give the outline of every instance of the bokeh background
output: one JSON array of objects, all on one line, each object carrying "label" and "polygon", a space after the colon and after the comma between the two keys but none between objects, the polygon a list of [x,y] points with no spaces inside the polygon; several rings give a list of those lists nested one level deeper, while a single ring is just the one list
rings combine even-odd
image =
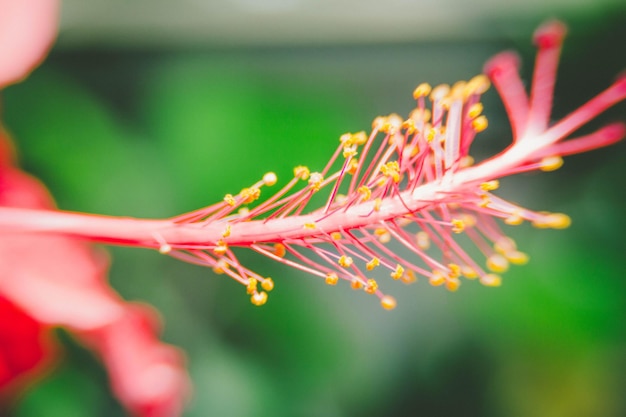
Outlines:
[{"label": "bokeh background", "polygon": [[[25,82],[4,91],[4,118],[20,149],[21,164],[50,187],[61,209],[143,217],[166,217],[207,205],[257,180],[266,171],[273,170],[285,181],[295,164],[322,168],[343,132],[367,129],[375,115],[411,110],[411,91],[421,81],[450,83],[479,73],[485,60],[502,49],[517,49],[523,57],[525,79],[529,79],[533,56],[530,38],[533,29],[548,17],[559,17],[570,25],[556,91],[554,118],[563,116],[606,86],[626,67],[626,8],[618,2],[589,0],[501,2],[367,1],[253,0],[221,1],[93,1],[65,0],[59,42],[45,63]],[[503,287],[493,290],[469,281],[453,294],[422,281],[410,287],[394,283],[387,289],[400,303],[392,313],[381,310],[375,299],[342,286],[328,287],[321,280],[241,253],[241,260],[277,282],[266,307],[253,307],[240,285],[205,268],[184,264],[149,251],[112,247],[111,284],[128,299],[148,301],[159,309],[166,323],[164,339],[186,350],[195,393],[185,416],[326,416],[468,416],[617,417],[626,415],[626,269],[624,262],[626,146],[621,145],[570,158],[559,172],[505,179],[501,194],[534,209],[567,212],[575,222],[565,231],[508,228],[532,262],[505,273]],[[110,393],[102,366],[60,328],[57,333],[65,352],[55,371],[25,395],[16,412],[19,417],[125,416]],[[473,153],[480,158],[505,147],[511,136],[498,96],[491,90],[484,100],[491,127],[477,139]],[[626,120],[624,103],[605,114],[586,131],[610,121]]]}]

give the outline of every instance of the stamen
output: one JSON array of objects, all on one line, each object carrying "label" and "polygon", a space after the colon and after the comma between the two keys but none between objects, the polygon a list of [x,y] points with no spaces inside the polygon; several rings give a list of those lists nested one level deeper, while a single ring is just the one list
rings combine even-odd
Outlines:
[{"label": "stamen", "polygon": [[[155,235],[146,239],[151,247],[181,260],[209,266],[217,273],[227,275],[245,286],[253,304],[263,305],[275,282],[241,266],[235,255],[236,247],[246,247],[279,262],[321,278],[327,285],[336,285],[340,279],[349,281],[351,287],[377,296],[384,309],[395,309],[397,300],[378,289],[392,281],[365,277],[364,273],[382,266],[393,279],[408,284],[417,281],[418,274],[428,279],[431,285],[458,291],[462,277],[479,280],[484,286],[500,286],[502,273],[512,264],[519,265],[528,262],[528,255],[518,250],[514,241],[504,235],[496,218],[508,225],[519,225],[526,220],[540,228],[564,228],[570,226],[571,219],[563,214],[532,211],[511,203],[495,195],[501,177],[531,170],[551,171],[560,168],[563,156],[618,142],[626,133],[626,124],[616,123],[585,136],[563,141],[567,135],[615,103],[626,98],[626,77],[621,78],[610,87],[567,117],[548,128],[557,62],[564,31],[563,25],[552,23],[539,30],[534,38],[539,50],[529,99],[518,73],[519,59],[511,53],[500,54],[485,66],[485,71],[500,94],[512,125],[514,140],[512,146],[485,161],[475,164],[468,150],[477,134],[489,127],[480,96],[491,86],[485,74],[451,86],[421,84],[412,92],[417,105],[406,120],[396,114],[374,118],[370,136],[364,132],[345,133],[323,170],[314,172],[302,165],[294,167],[294,176],[283,188],[261,204],[256,204],[263,186],[274,186],[278,180],[275,173],[268,172],[257,182],[236,195],[228,194],[219,203],[170,219],[177,229],[165,239]],[[459,245],[465,236],[484,256],[475,260]],[[311,208],[317,192],[327,192],[323,207]],[[398,248],[388,244],[392,238],[404,247]],[[342,182],[347,174],[352,176],[348,184]],[[196,237],[182,240],[188,234]]]}]

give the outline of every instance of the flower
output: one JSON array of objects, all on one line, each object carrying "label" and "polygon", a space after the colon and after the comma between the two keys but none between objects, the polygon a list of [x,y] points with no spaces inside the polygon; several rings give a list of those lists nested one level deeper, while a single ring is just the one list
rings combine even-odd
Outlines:
[{"label": "flower", "polygon": [[0,52],[0,89],[22,80],[31,71],[44,59],[47,51],[51,46],[56,36],[59,4],[59,0],[22,0],[18,1],[2,0],[0,4]]},{"label": "flower", "polygon": [[[375,268],[384,269],[390,278],[412,284],[421,275],[433,285],[457,291],[462,278],[477,279],[485,286],[500,286],[502,273],[512,264],[525,264],[529,259],[502,230],[496,218],[508,225],[517,225],[527,221],[540,228],[567,228],[571,221],[566,214],[533,211],[516,205],[495,195],[501,177],[534,170],[553,171],[563,164],[562,156],[585,151],[614,143],[625,136],[624,123],[609,125],[591,134],[564,141],[570,134],[609,107],[626,97],[626,77],[622,77],[606,90],[551,127],[549,121],[558,60],[566,30],[562,22],[547,22],[536,31],[534,40],[538,50],[530,96],[526,92],[518,72],[518,57],[508,51],[495,57],[485,65],[485,74],[450,86],[421,84],[412,92],[417,105],[406,120],[395,114],[374,119],[371,133],[347,133],[341,136],[339,146],[323,170],[311,173],[307,167],[299,166],[294,169],[294,177],[286,186],[260,205],[248,210],[246,205],[257,199],[262,186],[272,185],[277,180],[271,172],[272,184],[264,179],[215,205],[174,218],[175,242],[169,230],[154,234],[167,250],[160,250],[182,260],[211,266],[216,272],[226,274],[245,285],[254,305],[262,305],[272,285],[263,285],[268,280],[240,264],[232,247],[244,246],[280,262],[315,275],[334,286],[341,279],[349,282],[351,287],[378,296],[384,309],[395,309],[396,300],[380,290],[386,283],[377,281],[369,274]],[[474,138],[489,125],[480,98],[492,81],[505,104],[513,130],[513,145],[491,158],[475,165],[469,151]],[[485,256],[484,266],[469,255],[458,241],[458,235],[465,235]],[[313,196],[325,187],[329,190],[325,206],[307,212]],[[306,183],[299,191],[291,192],[301,180]],[[202,231],[203,239],[195,238],[195,227]],[[220,238],[216,237],[220,230],[228,231]],[[399,244],[392,248],[389,243],[393,240]],[[255,190],[253,199],[249,198],[250,190]]]},{"label": "flower", "polygon": [[[159,326],[155,311],[149,306],[123,301],[106,282],[107,256],[83,240],[62,236],[49,236],[2,233],[0,238],[0,315],[3,319],[0,330],[0,398],[10,402],[24,384],[34,382],[33,378],[54,360],[56,351],[51,333],[53,327],[62,326],[68,329],[74,337],[87,346],[103,361],[108,370],[113,391],[123,405],[135,415],[161,417],[180,415],[189,387],[182,354],[177,349],[158,341]],[[57,1],[31,0],[20,2],[0,0],[0,87],[20,80],[42,59],[53,39],[56,27]],[[42,184],[16,168],[9,137],[0,124],[0,206],[22,209],[54,210],[53,201]]]},{"label": "flower", "polygon": [[[558,122],[549,124],[553,90],[565,28],[560,22],[549,22],[539,28],[534,37],[538,51],[530,94],[526,92],[518,71],[519,58],[509,51],[495,57],[486,64],[483,74],[451,86],[421,84],[412,92],[417,105],[406,119],[396,114],[374,118],[371,133],[361,132],[341,134],[338,147],[324,168],[313,172],[306,166],[295,166],[292,180],[264,201],[257,204],[266,187],[274,186],[279,179],[271,172],[237,194],[228,194],[216,204],[165,220],[142,220],[53,211],[0,208],[0,230],[60,234],[110,243],[150,248],[181,260],[210,267],[218,274],[226,274],[243,285],[253,304],[264,305],[275,281],[248,268],[238,260],[237,250],[250,249],[284,264],[312,274],[332,286],[345,280],[351,288],[377,296],[384,309],[396,308],[396,299],[382,291],[395,279],[409,284],[423,276],[433,285],[456,291],[464,279],[476,279],[485,286],[497,287],[510,264],[523,264],[529,259],[503,231],[500,224],[513,225],[529,222],[540,228],[566,228],[572,222],[565,214],[531,211],[495,195],[501,177],[534,170],[551,171],[563,165],[562,157],[615,143],[624,137],[626,129],[623,123],[614,123],[588,135],[569,138],[572,133],[611,106],[626,98],[626,77],[621,77],[601,93]],[[512,125],[513,144],[489,159],[476,163],[468,152],[475,137],[489,126],[480,97],[493,84],[501,97]],[[485,257],[476,261],[461,245],[460,240],[471,241]],[[326,190],[325,202],[320,208],[313,205]],[[385,270],[387,277],[375,278],[373,270]]]}]

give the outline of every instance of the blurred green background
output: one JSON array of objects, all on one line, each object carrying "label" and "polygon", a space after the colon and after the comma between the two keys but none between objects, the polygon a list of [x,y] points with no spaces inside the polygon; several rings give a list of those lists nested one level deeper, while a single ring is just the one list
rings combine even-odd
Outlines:
[{"label": "blurred green background", "polygon": [[[574,220],[572,227],[562,231],[507,228],[532,261],[505,274],[503,287],[493,290],[468,281],[454,294],[420,281],[409,289],[398,283],[386,288],[400,303],[394,312],[383,311],[374,298],[348,290],[347,286],[329,287],[311,276],[241,253],[241,263],[252,262],[254,270],[274,278],[277,285],[265,307],[252,306],[240,285],[205,268],[184,264],[149,251],[112,247],[111,283],[126,299],[146,301],[160,309],[165,322],[164,340],[186,350],[195,393],[185,416],[399,416],[617,417],[626,415],[626,290],[624,261],[626,146],[622,144],[572,158],[557,172],[506,179],[499,193],[533,209],[568,212]],[[532,13],[466,22],[469,26],[426,36],[418,29],[360,39],[351,34],[289,36],[289,32],[263,33],[241,26],[241,37],[189,31],[177,38],[171,26],[151,21],[150,26],[133,25],[133,16],[118,10],[118,25],[77,25],[86,6],[67,0],[59,43],[43,66],[25,82],[4,91],[4,118],[19,147],[22,165],[49,185],[61,209],[143,217],[167,217],[207,205],[257,180],[264,173],[273,169],[284,182],[295,165],[304,164],[316,170],[324,166],[342,132],[368,129],[375,115],[411,111],[411,90],[421,81],[450,83],[479,73],[485,60],[502,49],[515,48],[523,55],[525,79],[529,79],[533,56],[530,38],[534,26],[562,9],[543,9]],[[626,67],[626,8],[602,6],[557,14],[570,25],[557,86],[554,117],[561,117],[605,87]],[[105,374],[95,359],[62,330],[58,332],[67,352],[55,372],[26,394],[15,415],[22,417],[125,416],[109,392]],[[493,90],[483,99],[491,127],[476,140],[473,155],[487,156],[506,146],[511,137],[503,109]],[[613,120],[626,120],[626,106],[621,104],[590,125],[587,131]],[[390,10],[380,23],[391,27],[400,10]]]}]

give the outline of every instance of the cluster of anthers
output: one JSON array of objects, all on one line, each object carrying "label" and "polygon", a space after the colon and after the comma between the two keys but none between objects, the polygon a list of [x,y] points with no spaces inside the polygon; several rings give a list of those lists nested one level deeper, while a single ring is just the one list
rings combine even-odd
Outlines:
[{"label": "cluster of anthers", "polygon": [[[350,287],[377,296],[385,310],[396,307],[395,298],[380,291],[389,279],[409,284],[424,276],[432,285],[456,291],[461,284],[461,278],[476,279],[485,286],[500,286],[502,273],[512,264],[525,264],[529,259],[502,230],[496,218],[508,225],[518,225],[526,221],[539,228],[567,228],[570,224],[570,218],[563,214],[530,211],[494,195],[500,177],[533,170],[552,171],[562,166],[562,156],[614,143],[624,136],[624,124],[616,123],[584,136],[561,141],[581,126],[626,96],[626,79],[622,77],[607,89],[560,121],[549,126],[550,112],[557,65],[565,29],[561,23],[551,22],[541,27],[534,36],[538,51],[530,94],[526,93],[519,75],[517,56],[508,52],[495,56],[485,67],[485,74],[450,86],[421,84],[413,92],[417,105],[406,120],[395,114],[374,118],[371,133],[360,132],[341,134],[339,146],[323,169],[315,172],[304,166],[295,167],[293,177],[282,189],[256,206],[262,188],[278,182],[275,173],[268,173],[258,182],[234,195],[227,195],[217,204],[170,219],[177,230],[155,234],[160,251],[189,262],[210,266],[216,273],[228,275],[245,286],[253,304],[263,305],[274,286],[272,279],[258,274],[239,263],[233,248],[245,247],[287,265],[320,277],[330,286],[346,280]],[[500,153],[476,165],[468,149],[476,135],[488,127],[480,99],[492,82],[502,98],[512,125],[513,144]],[[475,261],[459,244],[460,239],[471,241],[485,257],[484,266]],[[329,191],[322,206],[307,211],[313,197],[323,190]]]}]

